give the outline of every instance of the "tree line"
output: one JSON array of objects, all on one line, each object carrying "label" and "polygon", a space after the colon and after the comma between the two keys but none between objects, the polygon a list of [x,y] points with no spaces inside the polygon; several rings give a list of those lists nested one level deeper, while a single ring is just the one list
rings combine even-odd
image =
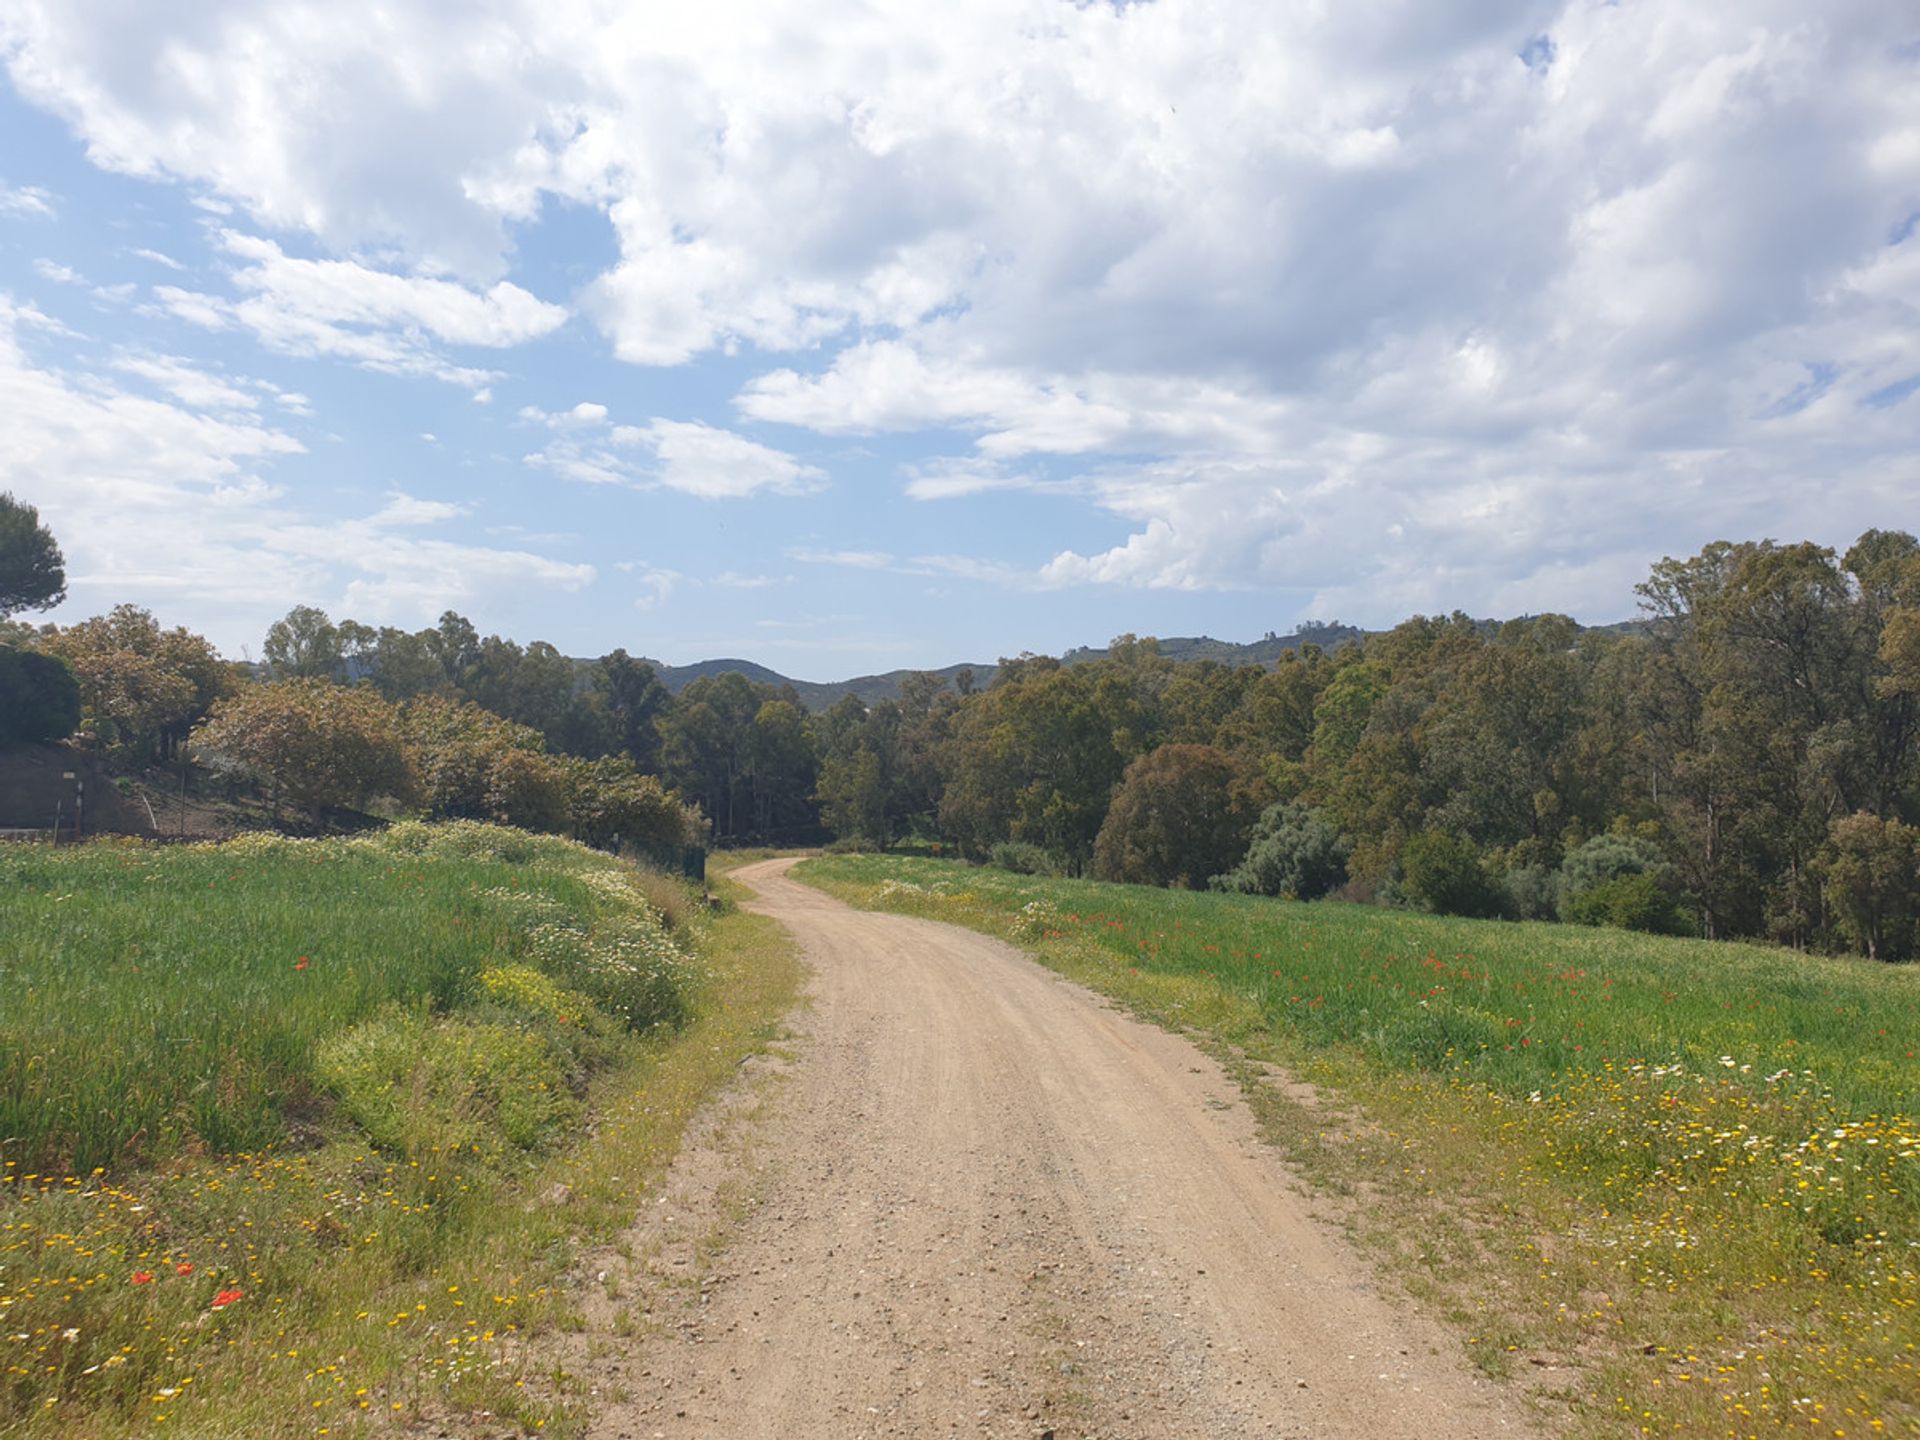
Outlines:
[{"label": "tree line", "polygon": [[298,606],[267,633],[258,667],[226,663],[205,640],[129,605],[69,627],[5,627],[14,653],[58,660],[74,691],[72,724],[90,743],[148,763],[180,752],[308,808],[394,803],[606,838],[672,804],[720,843],[823,839],[884,847],[911,837],[1016,868],[1313,899],[1328,895],[1486,917],[1567,920],[1911,958],[1920,907],[1920,543],[1904,532],[1872,530],[1842,553],[1813,543],[1723,542],[1652,567],[1636,623],[1594,631],[1552,614],[1493,624],[1455,615],[1411,618],[1392,630],[1325,647],[1307,642],[1268,666],[1168,660],[1152,640],[1121,636],[1101,656],[1074,663],[1035,654],[1002,661],[990,687],[955,689],[933,674],[909,675],[896,698],[868,704],[851,695],[810,716],[792,690],[721,673],[670,694],[649,665],[619,650],[591,662],[479,632],[453,611],[422,631],[364,625]]}]

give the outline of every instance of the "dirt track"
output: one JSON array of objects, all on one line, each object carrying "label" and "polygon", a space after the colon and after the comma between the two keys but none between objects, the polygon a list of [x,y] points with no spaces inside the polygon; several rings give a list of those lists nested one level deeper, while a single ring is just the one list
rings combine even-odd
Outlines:
[{"label": "dirt track", "polygon": [[[1131,1019],[1004,945],[950,926],[855,911],[783,875],[790,861],[770,861],[735,873],[802,942],[814,975],[798,1053],[753,1146],[762,1192],[703,1284],[654,1291],[655,1335],[602,1348],[603,1437],[1119,1436],[1483,1437],[1529,1430],[1523,1411],[1460,1361],[1458,1340],[1378,1291],[1338,1237],[1312,1219],[1219,1068],[1184,1040]],[[713,1221],[708,1191],[731,1163],[724,1140],[684,1153],[659,1208],[629,1237],[670,1275],[673,1247]],[[662,1236],[670,1215],[681,1220],[679,1243]]]}]

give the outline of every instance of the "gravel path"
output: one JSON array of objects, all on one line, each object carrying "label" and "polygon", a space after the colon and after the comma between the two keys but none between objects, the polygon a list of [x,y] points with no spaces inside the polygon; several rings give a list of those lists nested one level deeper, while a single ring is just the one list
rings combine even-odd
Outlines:
[{"label": "gravel path", "polygon": [[[1184,1039],[1134,1020],[1002,943],[937,923],[859,912],[785,876],[790,859],[736,871],[762,910],[793,930],[814,972],[795,1057],[750,1142],[758,1198],[736,1219],[712,1197],[742,1144],[731,1122],[692,1138],[662,1196],[628,1238],[652,1277],[697,1276],[647,1293],[654,1333],[596,1346],[602,1437],[1108,1436],[1199,1437],[1282,1436],[1430,1440],[1530,1433],[1525,1411],[1461,1360],[1457,1339],[1377,1288],[1342,1238],[1314,1219],[1220,1068]],[[702,1261],[694,1247],[717,1226],[730,1236],[719,1257]]]}]

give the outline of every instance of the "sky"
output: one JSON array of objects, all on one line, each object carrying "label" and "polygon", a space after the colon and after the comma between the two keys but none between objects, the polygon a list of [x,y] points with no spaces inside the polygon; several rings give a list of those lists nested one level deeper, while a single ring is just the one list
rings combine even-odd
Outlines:
[{"label": "sky", "polygon": [[1877,0],[1369,1],[1365,3],[788,0],[378,0],[0,0],[0,488],[38,507],[68,557],[63,624],[130,600],[243,656],[292,604],[415,629],[453,607],[487,631],[593,656],[618,646],[674,663],[738,655],[808,680],[1101,643],[1121,632],[1250,640],[1313,618],[1384,627],[1414,612],[1626,618],[1650,564],[1721,538],[1848,542],[1869,526],[1920,529],[1920,7]]}]

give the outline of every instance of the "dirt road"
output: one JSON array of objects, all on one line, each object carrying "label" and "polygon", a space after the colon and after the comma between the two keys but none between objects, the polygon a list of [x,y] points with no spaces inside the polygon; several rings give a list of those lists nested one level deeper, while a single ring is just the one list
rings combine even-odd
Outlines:
[{"label": "dirt road", "polygon": [[[855,911],[786,877],[784,860],[735,873],[801,941],[814,974],[798,1052],[752,1147],[766,1180],[704,1282],[652,1290],[653,1335],[601,1345],[602,1437],[1110,1436],[1281,1436],[1432,1440],[1528,1432],[1518,1406],[1461,1362],[1458,1341],[1376,1289],[1342,1240],[1312,1220],[1221,1070],[1186,1041],[1131,1019],[1009,947],[955,927]],[[657,1275],[685,1265],[714,1179],[726,1169],[725,1142],[691,1147],[633,1238]],[[677,1215],[681,1240],[661,1237]]]}]

